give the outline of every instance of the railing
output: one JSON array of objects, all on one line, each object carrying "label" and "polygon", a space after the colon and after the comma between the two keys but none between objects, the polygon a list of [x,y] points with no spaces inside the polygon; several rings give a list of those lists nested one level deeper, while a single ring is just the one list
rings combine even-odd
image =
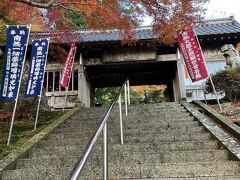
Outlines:
[{"label": "railing", "polygon": [[68,178],[70,180],[77,180],[77,179],[80,175],[86,162],[96,143],[102,131],[103,131],[103,179],[106,180],[108,179],[108,142],[107,125],[109,118],[110,114],[112,111],[114,107],[118,100],[119,105],[120,121],[121,144],[123,144],[123,132],[122,113],[122,109],[121,102],[122,104],[121,95],[124,89],[125,93],[125,113],[127,117],[127,105],[130,105],[129,86],[129,80],[126,80],[123,84],[119,90],[117,95],[109,107],[100,125],[93,136],[92,137],[90,141],[86,147],[84,151],[84,153],[76,164],[74,168],[70,174]]}]

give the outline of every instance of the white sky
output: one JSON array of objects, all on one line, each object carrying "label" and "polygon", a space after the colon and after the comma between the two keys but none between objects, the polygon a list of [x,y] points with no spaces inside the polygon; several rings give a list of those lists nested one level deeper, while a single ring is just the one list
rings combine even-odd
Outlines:
[{"label": "white sky", "polygon": [[[228,17],[234,15],[235,19],[239,22],[240,22],[240,0],[209,0],[209,3],[206,3],[206,9],[207,7],[206,16],[205,14],[206,19],[223,18]],[[143,25],[150,25],[151,23],[151,18],[147,17],[146,17],[144,21]]]},{"label": "white sky", "polygon": [[210,2],[206,4],[207,9],[206,16],[207,19],[228,17],[232,15],[234,15],[236,20],[240,22],[240,0],[210,0]]}]

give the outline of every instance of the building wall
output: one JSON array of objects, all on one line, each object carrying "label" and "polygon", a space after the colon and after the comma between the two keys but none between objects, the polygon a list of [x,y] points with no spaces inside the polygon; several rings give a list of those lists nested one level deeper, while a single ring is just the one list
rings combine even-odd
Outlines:
[{"label": "building wall", "polygon": [[[193,83],[189,77],[185,68],[184,67],[184,63],[181,57],[176,48],[169,53],[163,54],[165,53],[158,54],[157,48],[149,47],[131,47],[122,49],[110,48],[107,50],[102,51],[102,54],[96,53],[97,54],[96,58],[87,58],[89,57],[82,58],[82,54],[80,57],[80,62],[75,64],[74,68],[74,72],[72,75],[68,95],[67,106],[72,107],[76,105],[75,101],[79,100],[85,107],[89,107],[94,104],[94,90],[90,80],[87,77],[84,70],[84,66],[80,64],[89,65],[97,65],[106,63],[136,61],[136,63],[142,61],[176,61],[177,65],[177,70],[176,75],[174,79],[172,79],[171,86],[173,90],[174,96],[174,100],[178,101],[183,98],[187,98],[188,101],[197,100],[204,100],[205,98],[203,91],[203,88],[206,80],[204,80]],[[49,99],[49,105],[52,107],[56,107],[61,106],[64,102],[65,90],[59,87],[58,83],[61,73],[62,67],[57,64],[55,65],[48,65],[46,73],[46,78],[48,82],[45,82],[46,91],[46,95]],[[205,45],[203,47],[205,57],[207,61],[207,68],[210,74],[214,73],[225,68],[226,62],[221,52],[221,46],[224,44],[210,44],[209,46]],[[215,95],[211,94],[206,96],[208,100],[209,99],[215,99]],[[50,80],[51,78],[56,80]],[[176,52],[171,52],[174,50]]]},{"label": "building wall", "polygon": [[102,62],[106,63],[109,62],[118,62],[135,61],[152,60],[156,60],[156,52],[153,48],[143,47],[135,48],[137,47],[129,47],[127,48],[112,48],[108,50],[103,53],[103,57]]},{"label": "building wall", "polygon": [[[186,90],[186,95],[187,101],[198,100],[205,100],[204,89],[206,81],[206,79],[204,80],[198,81],[193,83],[187,73],[185,73],[185,78],[184,82]],[[220,70],[221,70],[225,69],[226,63],[227,62],[223,59],[218,59],[220,60],[215,60],[207,61],[207,67],[209,74],[213,74]],[[215,95],[213,94],[206,94],[206,100],[215,99]],[[218,96],[220,99],[224,97],[224,93],[223,95],[218,95]],[[181,67],[184,69],[184,66]]]}]

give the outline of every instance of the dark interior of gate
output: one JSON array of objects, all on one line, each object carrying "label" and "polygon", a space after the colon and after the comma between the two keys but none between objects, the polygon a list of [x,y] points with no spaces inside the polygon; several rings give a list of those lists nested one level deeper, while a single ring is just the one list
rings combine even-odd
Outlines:
[{"label": "dark interior of gate", "polygon": [[101,88],[108,87],[121,86],[126,79],[128,78],[130,82],[130,86],[151,85],[167,85],[168,89],[168,96],[172,102],[173,100],[174,102],[172,82],[176,75],[177,68],[176,61],[162,61],[160,62],[155,60],[153,61],[123,62],[113,63],[109,63],[98,65],[91,65],[85,66],[85,71],[91,83],[91,86],[95,88]]}]

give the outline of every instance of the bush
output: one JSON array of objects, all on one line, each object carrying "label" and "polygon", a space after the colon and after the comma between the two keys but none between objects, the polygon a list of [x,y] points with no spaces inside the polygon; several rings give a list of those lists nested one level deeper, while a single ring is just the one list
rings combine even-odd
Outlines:
[{"label": "bush", "polygon": [[109,106],[112,101],[113,101],[117,94],[119,89],[119,87],[108,87],[104,88],[98,88],[96,91],[95,97],[96,97],[95,101],[96,105],[107,107]]},{"label": "bush", "polygon": [[[230,101],[235,103],[238,100],[240,100],[240,67],[238,67],[233,69],[231,68],[217,72],[216,74],[212,75],[212,79],[216,89],[217,92],[224,93],[225,91],[225,97],[230,100]],[[209,79],[208,79],[206,83],[206,89],[207,93],[212,93],[213,91],[213,89]]]}]

